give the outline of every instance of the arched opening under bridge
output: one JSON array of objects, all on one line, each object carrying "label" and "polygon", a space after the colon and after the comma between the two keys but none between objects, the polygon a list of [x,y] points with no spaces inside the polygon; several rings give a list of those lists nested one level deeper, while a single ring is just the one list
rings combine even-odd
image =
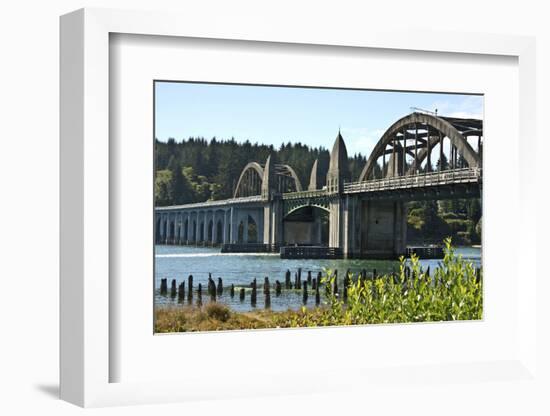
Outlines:
[{"label": "arched opening under bridge", "polygon": [[283,220],[283,240],[285,245],[305,245],[328,246],[329,240],[329,214],[326,209],[315,206],[308,205],[296,209],[287,214]]},{"label": "arched opening under bridge", "polygon": [[238,227],[237,234],[238,238],[237,239],[239,244],[255,243],[259,243],[258,236],[258,226],[252,216],[248,215],[245,219],[241,220]]}]

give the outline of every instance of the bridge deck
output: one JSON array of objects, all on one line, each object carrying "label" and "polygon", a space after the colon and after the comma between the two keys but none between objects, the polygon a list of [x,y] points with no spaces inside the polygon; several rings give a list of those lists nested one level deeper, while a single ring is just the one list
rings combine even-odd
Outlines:
[{"label": "bridge deck", "polygon": [[223,200],[211,200],[203,202],[180,205],[165,206],[159,207],[155,207],[155,211],[169,211],[185,209],[189,209],[212,208],[243,204],[261,202],[262,200],[261,195],[257,195],[253,196],[232,198]]},{"label": "bridge deck", "polygon": [[481,168],[464,168],[438,172],[423,173],[409,176],[403,176],[348,183],[344,184],[344,194],[388,191],[407,189],[422,188],[447,185],[479,183],[481,180]]}]

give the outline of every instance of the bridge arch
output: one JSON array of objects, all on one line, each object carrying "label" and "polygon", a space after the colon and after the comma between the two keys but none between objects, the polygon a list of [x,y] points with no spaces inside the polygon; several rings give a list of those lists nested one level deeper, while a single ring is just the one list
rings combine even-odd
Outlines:
[{"label": "bridge arch", "polygon": [[283,219],[283,238],[284,244],[313,245],[328,245],[329,235],[329,216],[330,212],[326,207],[312,203],[296,206],[287,212]]},{"label": "bridge arch", "polygon": [[[412,127],[420,126],[428,131],[422,136],[426,137],[425,142],[432,147],[440,142],[439,132],[442,138],[449,138],[452,144],[470,167],[478,167],[481,163],[481,158],[467,141],[466,136],[473,135],[483,134],[480,130],[468,128],[463,129],[455,124],[455,119],[443,117],[422,113],[415,112],[398,120],[387,129],[373,149],[358,179],[360,181],[368,180],[377,162],[378,158],[384,154],[388,145],[392,144],[398,135],[401,134],[400,139],[403,139],[403,134],[405,131],[405,139],[409,138],[406,131]],[[428,152],[427,149],[422,149],[420,154],[416,154],[416,159],[420,160],[426,157]],[[414,157],[414,153],[410,152],[409,149],[405,149],[406,153]],[[400,144],[398,149],[404,149]]]},{"label": "bridge arch", "polygon": [[260,164],[256,162],[249,162],[243,169],[240,175],[235,189],[234,196],[235,198],[255,195],[259,195],[261,192],[261,187],[264,170]]},{"label": "bridge arch", "polygon": [[[236,185],[234,194],[234,198],[261,195],[265,169],[257,162],[250,162],[242,170]],[[271,186],[279,193],[302,191],[302,186],[299,178],[294,169],[289,164],[275,164],[274,169],[275,183]]]},{"label": "bridge arch", "polygon": [[290,207],[289,207],[288,211],[285,210],[283,219],[285,219],[290,216],[294,213],[305,208],[311,207],[312,208],[317,208],[322,210],[330,214],[330,210],[328,206],[321,201],[318,202],[314,200],[311,201]]},{"label": "bridge arch", "polygon": [[277,181],[278,191],[282,193],[289,192],[299,192],[303,190],[300,180],[295,171],[290,165],[286,164],[276,165],[275,170],[278,179]]}]

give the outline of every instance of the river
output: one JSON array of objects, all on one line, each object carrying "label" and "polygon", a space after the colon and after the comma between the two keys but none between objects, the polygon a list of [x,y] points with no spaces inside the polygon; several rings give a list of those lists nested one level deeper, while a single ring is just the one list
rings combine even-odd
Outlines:
[{"label": "river", "polygon": [[[355,259],[351,260],[292,260],[280,259],[278,254],[221,254],[218,249],[201,247],[156,245],[155,250],[155,304],[177,304],[177,299],[159,294],[160,280],[167,277],[169,288],[172,279],[176,279],[178,284],[185,280],[187,287],[187,278],[191,273],[194,278],[194,291],[201,282],[203,289],[203,302],[208,299],[206,292],[209,271],[215,281],[221,276],[225,290],[217,300],[238,311],[247,311],[252,309],[248,292],[244,302],[240,302],[238,294],[231,298],[228,290],[232,283],[236,286],[248,286],[255,277],[258,284],[257,307],[264,308],[263,287],[264,277],[268,276],[272,287],[277,279],[284,284],[286,269],[291,270],[293,282],[295,272],[302,267],[302,280],[306,279],[309,270],[314,278],[324,269],[337,269],[340,277],[349,269],[356,274],[364,268],[370,273],[375,268],[380,275],[398,269],[400,264],[396,261]],[[272,290],[271,301],[271,309],[276,311],[299,308],[303,305],[301,292],[283,290],[281,296],[276,297]],[[481,263],[481,249],[477,247],[457,247],[456,254],[471,261],[478,267]],[[421,260],[420,263],[423,268],[429,267],[434,270],[441,260]],[[306,306],[314,306],[314,297],[312,292]]]}]

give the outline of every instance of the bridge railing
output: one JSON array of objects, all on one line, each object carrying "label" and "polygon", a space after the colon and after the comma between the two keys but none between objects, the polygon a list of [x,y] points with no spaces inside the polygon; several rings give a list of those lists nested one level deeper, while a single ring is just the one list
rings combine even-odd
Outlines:
[{"label": "bridge railing", "polygon": [[424,173],[414,175],[394,177],[357,182],[353,182],[344,184],[344,192],[349,193],[372,192],[393,190],[409,188],[417,188],[441,185],[478,182],[481,178],[481,168],[463,168],[444,171]]},{"label": "bridge railing", "polygon": [[253,203],[262,201],[262,195],[257,195],[253,196],[232,198],[223,200],[211,200],[203,202],[193,203],[181,205],[167,206],[155,207],[155,211],[168,211],[186,209],[212,208],[220,206],[220,207],[228,205],[242,204]]},{"label": "bridge railing", "polygon": [[326,196],[327,192],[324,188],[319,190],[313,190],[296,192],[284,193],[283,195],[283,199],[291,199],[310,198],[314,198],[322,196]]}]

